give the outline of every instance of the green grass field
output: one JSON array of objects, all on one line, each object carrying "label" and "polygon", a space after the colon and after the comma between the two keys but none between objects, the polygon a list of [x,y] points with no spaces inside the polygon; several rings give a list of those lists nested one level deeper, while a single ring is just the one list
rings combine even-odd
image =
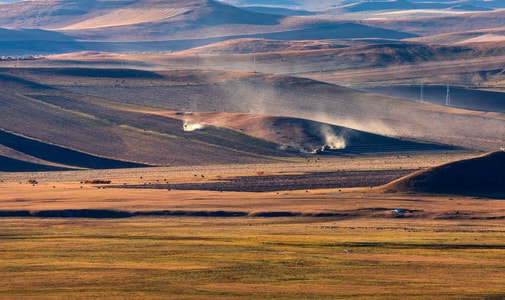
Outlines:
[{"label": "green grass field", "polygon": [[249,218],[177,218],[143,218],[98,220],[82,219],[26,219],[5,218],[0,225],[0,298],[5,299],[88,299],[92,298],[141,299],[169,298],[178,299],[402,299],[503,299],[505,295],[505,232],[499,224],[489,225],[474,223],[464,224],[450,221],[424,222],[418,226],[400,219],[390,221],[388,228],[380,225],[384,223],[361,219],[335,222],[300,218],[277,218],[271,219]]}]

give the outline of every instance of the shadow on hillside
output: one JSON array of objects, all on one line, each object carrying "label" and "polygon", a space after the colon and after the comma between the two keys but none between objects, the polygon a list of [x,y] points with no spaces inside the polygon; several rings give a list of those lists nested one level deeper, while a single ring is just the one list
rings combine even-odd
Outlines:
[{"label": "shadow on hillside", "polygon": [[497,151],[475,158],[457,161],[417,172],[413,174],[392,182],[384,187],[386,191],[397,191],[411,193],[458,195],[477,197],[500,199],[505,199],[505,157],[505,151]]},{"label": "shadow on hillside", "polygon": [[[449,96],[450,106],[455,107],[473,110],[488,111],[505,112],[505,93],[492,91],[455,87],[449,87]],[[415,86],[398,86],[380,87],[363,89],[364,91],[408,99],[414,101],[420,101],[440,105],[446,105],[447,98],[448,94],[447,90],[447,86],[437,85]]]},{"label": "shadow on hillside", "polygon": [[28,87],[31,89],[38,89],[42,90],[49,89],[53,89],[52,87],[38,83],[37,82],[28,80],[14,76],[13,76],[6,74],[1,73],[2,72],[6,70],[10,70],[11,69],[6,69],[0,68],[0,79],[1,80],[3,86],[5,83],[11,83],[18,84],[22,86]]},{"label": "shadow on hillside", "polygon": [[97,78],[107,78],[130,79],[136,78],[143,79],[159,79],[164,77],[159,74],[154,72],[135,69],[113,69],[91,68],[41,68],[36,71],[41,74],[46,73],[53,76],[56,74],[66,76],[86,77]]},{"label": "shadow on hillside", "polygon": [[57,171],[72,170],[71,168],[67,168],[47,165],[40,164],[24,161],[19,160],[3,156],[0,156],[0,171],[5,172],[28,172],[51,171]]},{"label": "shadow on hillside", "polygon": [[[43,160],[73,167],[96,169],[128,168],[147,167],[148,165],[104,158],[54,145],[49,144],[20,136],[0,130],[0,144],[12,149]],[[15,162],[11,160],[6,166],[4,170],[4,164],[0,165],[0,171],[7,171],[34,171],[38,168],[33,164],[34,169],[29,169],[30,164],[26,163],[19,164],[19,169],[16,169]]]}]

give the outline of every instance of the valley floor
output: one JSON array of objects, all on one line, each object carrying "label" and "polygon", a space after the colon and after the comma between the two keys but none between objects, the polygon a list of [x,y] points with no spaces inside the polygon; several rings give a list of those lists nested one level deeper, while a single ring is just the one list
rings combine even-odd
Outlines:
[{"label": "valley floor", "polygon": [[[239,165],[29,173],[0,173],[0,273],[0,297],[36,299],[132,298],[155,299],[333,299],[337,298],[366,299],[463,299],[502,299],[505,295],[504,263],[505,247],[505,204],[504,200],[444,195],[425,195],[389,193],[374,187],[349,188],[301,189],[255,192],[161,189],[149,187],[163,184],[206,183],[243,176],[250,177],[294,175],[313,172],[368,171],[414,170],[474,156],[470,153],[350,158],[321,157],[270,165]],[[112,183],[108,184],[88,183],[94,179]]]}]

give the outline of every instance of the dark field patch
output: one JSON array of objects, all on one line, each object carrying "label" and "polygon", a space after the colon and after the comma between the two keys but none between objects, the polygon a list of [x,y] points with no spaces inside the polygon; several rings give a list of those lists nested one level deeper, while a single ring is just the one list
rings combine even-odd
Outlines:
[{"label": "dark field patch", "polygon": [[0,211],[0,217],[24,217],[47,218],[80,218],[103,219],[110,219],[125,218],[147,216],[156,217],[165,216],[188,217],[240,217],[247,216],[248,212],[234,211],[225,211],[221,210],[217,211],[202,211],[180,210],[141,211],[134,212],[117,210],[99,209],[64,209],[60,210],[43,210],[39,211],[17,210],[12,210]]},{"label": "dark field patch", "polygon": [[47,73],[49,75],[59,75],[77,77],[105,78],[118,78],[157,79],[164,77],[157,73],[149,71],[129,69],[117,69],[95,68],[53,68],[47,69],[41,68],[36,71],[41,74]]},{"label": "dark field patch", "polygon": [[209,182],[180,183],[176,184],[152,184],[112,186],[106,188],[125,188],[150,189],[200,190],[221,191],[256,192],[267,192],[287,190],[303,190],[331,188],[343,188],[356,187],[377,186],[382,185],[411,173],[415,170],[389,170],[367,171],[348,171],[322,172],[291,175],[261,176],[240,176],[232,178]]},{"label": "dark field patch", "polygon": [[[357,249],[375,248],[388,249],[419,249],[442,250],[454,250],[477,249],[499,249],[497,250],[505,249],[505,245],[501,244],[487,244],[465,243],[415,243],[393,242],[345,242],[341,243],[320,244],[320,246],[333,247],[337,246],[341,247]],[[274,243],[277,245],[289,245],[289,243]]]}]

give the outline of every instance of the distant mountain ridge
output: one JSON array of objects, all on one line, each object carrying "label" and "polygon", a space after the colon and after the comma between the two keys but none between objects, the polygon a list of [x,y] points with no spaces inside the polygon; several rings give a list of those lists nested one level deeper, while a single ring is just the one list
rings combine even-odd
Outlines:
[{"label": "distant mountain ridge", "polygon": [[[120,1],[106,0],[102,1],[92,0],[81,2],[66,0],[58,1],[41,0],[12,3],[0,6],[0,13],[2,17],[0,21],[0,27],[15,28],[34,28],[53,29],[78,28],[114,27],[121,23],[130,24],[156,23],[161,21],[171,23],[185,21],[198,21],[203,25],[226,24],[232,23],[241,24],[277,24],[283,17],[273,15],[250,12],[212,0],[205,0],[201,1],[191,0],[182,2],[171,0],[164,1],[154,0],[128,0]],[[71,27],[81,23],[94,21],[102,23],[97,27],[92,24],[83,25],[80,27]],[[124,16],[126,11],[136,11],[137,15]],[[184,18],[173,20],[171,18],[180,14],[184,15]],[[136,18],[135,21],[126,22],[125,17]],[[143,13],[145,19],[140,18]],[[145,14],[149,11],[153,14]],[[105,22],[109,21],[110,25]]]},{"label": "distant mountain ridge", "polygon": [[331,9],[345,9],[349,11],[370,11],[379,10],[402,9],[456,9],[472,10],[476,11],[481,10],[491,10],[505,7],[505,2],[497,0],[454,0],[450,1],[422,0],[375,0],[371,1],[353,0],[317,1],[319,3],[313,3],[316,1],[305,0],[282,0],[278,1],[256,0],[224,0],[224,2],[243,7],[279,7],[303,10],[315,10],[319,11]]},{"label": "distant mountain ridge", "polygon": [[266,38],[284,40],[308,40],[354,38],[376,38],[397,39],[412,38],[417,36],[399,31],[350,22],[306,19],[245,10],[213,0],[198,1],[194,0],[182,2],[173,0],[166,1],[152,0],[99,1],[93,0],[82,3],[69,0],[55,1],[41,0],[12,3],[0,6],[0,47],[4,52],[0,55],[50,54],[83,51],[127,52],[146,51],[177,51],[235,38]]},{"label": "distant mountain ridge", "polygon": [[424,1],[390,0],[388,1],[362,1],[340,7],[350,12],[371,11],[380,10],[405,10],[438,9],[465,10],[468,11],[488,11],[502,7],[498,2],[482,1],[454,1],[446,2]]}]

